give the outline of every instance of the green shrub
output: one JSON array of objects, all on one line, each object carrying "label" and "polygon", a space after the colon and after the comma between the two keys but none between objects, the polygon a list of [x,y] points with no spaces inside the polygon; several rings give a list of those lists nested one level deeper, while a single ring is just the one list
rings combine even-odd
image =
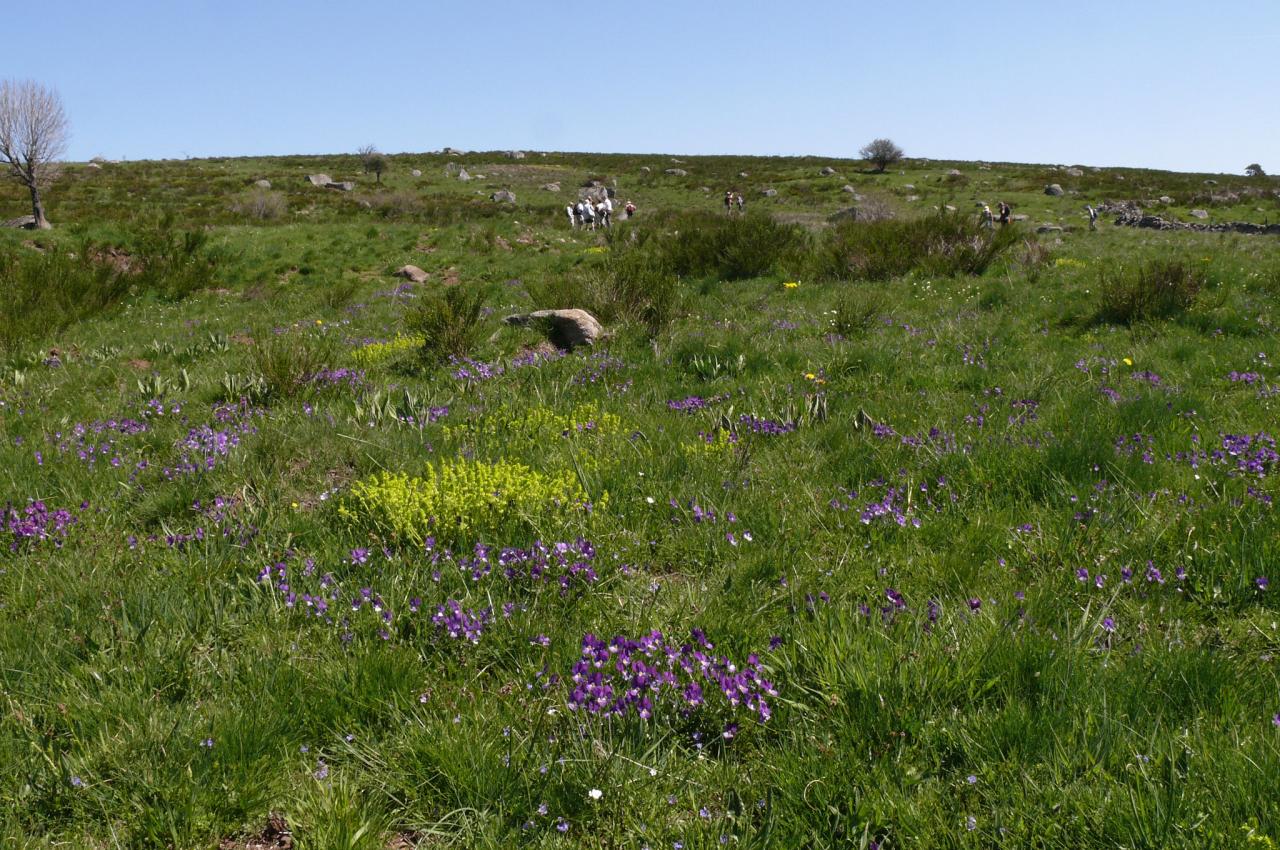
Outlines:
[{"label": "green shrub", "polygon": [[133,287],[139,292],[154,294],[164,300],[175,301],[212,285],[217,264],[209,251],[207,231],[179,228],[172,214],[166,214],[153,224],[137,232],[132,240],[138,271],[133,280]]},{"label": "green shrub", "polygon": [[841,290],[833,310],[832,327],[835,332],[845,337],[856,337],[865,334],[886,310],[884,301],[879,293],[869,292],[857,287],[847,286]]},{"label": "green shrub", "polygon": [[24,342],[43,339],[85,319],[103,312],[123,301],[129,293],[132,281],[123,273],[110,265],[93,262],[89,250],[82,250],[73,256],[54,249],[40,254],[24,248],[0,253],[0,351],[9,352]]},{"label": "green shrub", "polygon": [[832,229],[822,248],[814,253],[810,261],[812,277],[823,279],[886,280],[916,271],[923,274],[949,277],[961,274],[980,275],[1004,252],[1020,241],[1021,237],[1015,228],[988,229],[972,218],[944,211],[936,215],[912,220],[853,221],[841,223]]},{"label": "green shrub", "polygon": [[1100,302],[1095,318],[1096,322],[1130,324],[1146,320],[1171,318],[1187,311],[1207,284],[1206,272],[1182,260],[1153,260],[1129,271],[1122,267],[1113,270],[1101,269],[1099,282]]},{"label": "green shrub", "polygon": [[425,295],[411,306],[406,315],[406,325],[411,334],[422,337],[421,355],[424,361],[430,364],[442,363],[453,357],[460,358],[469,355],[479,340],[482,328],[482,312],[486,294],[481,288],[454,286],[437,293]]},{"label": "green shrub", "polygon": [[251,349],[251,357],[265,398],[287,398],[297,394],[306,388],[310,379],[329,364],[331,351],[326,340],[308,337],[294,332],[276,333],[270,330],[263,330],[255,334],[255,342]]},{"label": "green shrub", "polygon": [[699,277],[713,276],[723,280],[739,280],[763,276],[775,271],[786,261],[804,252],[809,247],[809,235],[799,225],[779,223],[766,214],[752,214],[742,217],[711,217],[687,214],[676,218],[670,225],[676,229],[671,237],[661,240],[661,255],[669,269],[677,275]]},{"label": "green shrub", "polygon": [[259,188],[255,188],[244,193],[231,202],[230,208],[233,213],[261,221],[269,221],[281,218],[288,212],[288,204],[283,193]]}]

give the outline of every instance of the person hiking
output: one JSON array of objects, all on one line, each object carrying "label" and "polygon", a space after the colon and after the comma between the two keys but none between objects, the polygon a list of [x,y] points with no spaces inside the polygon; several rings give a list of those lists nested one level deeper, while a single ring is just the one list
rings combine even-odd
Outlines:
[{"label": "person hiking", "polygon": [[578,225],[578,217],[573,204],[568,204],[565,209],[572,229],[576,229]]},{"label": "person hiking", "polygon": [[1009,205],[1004,201],[1000,201],[998,206],[999,214],[999,221],[1002,227],[1008,225],[1010,221],[1011,209]]},{"label": "person hiking", "polygon": [[981,214],[981,222],[983,227],[990,229],[994,228],[994,222],[992,210],[989,205],[983,203]]},{"label": "person hiking", "polygon": [[1096,231],[1097,229],[1098,210],[1092,205],[1087,205],[1086,208],[1089,218],[1089,225],[1090,231]]},{"label": "person hiking", "polygon": [[613,206],[612,201],[607,194],[606,194],[600,205],[603,210],[603,222],[605,227],[611,227],[612,223],[612,216]]},{"label": "person hiking", "polygon": [[589,199],[582,203],[584,226],[591,231],[595,231],[595,214],[593,205]]},{"label": "person hiking", "polygon": [[732,209],[734,193],[731,191],[726,191],[723,202],[727,214],[732,214]]},{"label": "person hiking", "polygon": [[735,199],[738,212],[740,215],[743,214],[744,210],[745,201],[743,195],[739,193],[740,194],[736,194]]},{"label": "person hiking", "polygon": [[631,200],[627,200],[624,208],[625,218],[629,219],[635,216],[637,208]]}]

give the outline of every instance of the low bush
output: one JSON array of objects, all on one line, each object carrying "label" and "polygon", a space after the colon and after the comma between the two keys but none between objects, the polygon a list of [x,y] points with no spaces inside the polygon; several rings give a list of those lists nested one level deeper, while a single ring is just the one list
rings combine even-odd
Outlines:
[{"label": "low bush", "polygon": [[294,332],[276,333],[270,330],[263,330],[255,335],[255,341],[251,349],[251,358],[265,398],[287,398],[297,394],[306,388],[310,379],[329,365],[331,350],[326,340],[310,337]]},{"label": "low bush", "polygon": [[1121,324],[1132,324],[1146,320],[1170,318],[1183,313],[1191,307],[1208,282],[1205,271],[1182,260],[1153,260],[1131,270],[1123,268],[1101,270],[1099,282],[1100,301],[1094,322]]},{"label": "low bush", "polygon": [[461,358],[469,355],[479,341],[482,329],[482,312],[486,294],[481,288],[454,286],[437,293],[425,295],[413,303],[406,314],[405,322],[410,333],[422,338],[421,355],[426,364],[434,365],[445,362],[451,358]]},{"label": "low bush", "polygon": [[8,352],[29,340],[38,340],[59,332],[80,321],[105,311],[124,300],[130,292],[132,282],[120,269],[93,261],[87,249],[71,255],[54,249],[41,254],[23,248],[0,252],[0,352]]},{"label": "low bush", "polygon": [[885,280],[915,271],[925,274],[950,277],[961,274],[980,275],[1003,253],[1022,240],[1016,228],[987,229],[973,218],[943,211],[938,214],[921,219],[842,223],[833,228],[821,249],[814,251],[810,259],[811,277],[828,279]]},{"label": "low bush", "polygon": [[677,275],[697,277],[714,277],[724,280],[739,280],[763,276],[775,271],[782,265],[808,249],[810,240],[807,232],[800,225],[780,223],[764,213],[738,217],[715,217],[684,215],[673,220],[674,235],[661,241],[661,256],[668,268]]},{"label": "low bush", "polygon": [[261,221],[268,221],[280,219],[287,213],[288,207],[286,199],[283,193],[270,191],[265,189],[256,188],[242,194],[231,202],[230,208],[233,213]]},{"label": "low bush", "polygon": [[870,292],[857,287],[847,286],[841,290],[834,307],[831,324],[834,331],[844,337],[856,337],[865,334],[875,323],[879,316],[886,312],[886,306],[880,293]]}]

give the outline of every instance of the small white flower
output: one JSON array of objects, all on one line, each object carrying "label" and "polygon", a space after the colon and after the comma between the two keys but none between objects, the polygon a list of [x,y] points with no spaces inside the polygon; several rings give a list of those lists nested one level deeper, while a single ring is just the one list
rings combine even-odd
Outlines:
[{"label": "small white flower", "polygon": [[657,770],[653,768],[649,768],[649,774],[652,778],[657,776]]},{"label": "small white flower", "polygon": [[651,505],[655,503],[655,499],[654,498],[650,496],[645,499],[646,503]]},{"label": "small white flower", "polygon": [[588,793],[588,796],[593,800],[598,800],[602,798],[603,792],[599,789],[592,788]]}]

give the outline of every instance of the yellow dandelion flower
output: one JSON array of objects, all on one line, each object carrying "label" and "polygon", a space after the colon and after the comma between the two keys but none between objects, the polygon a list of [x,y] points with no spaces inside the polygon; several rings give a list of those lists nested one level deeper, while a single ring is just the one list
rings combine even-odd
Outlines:
[{"label": "yellow dandelion flower", "polygon": [[800,285],[798,281],[789,281],[783,283],[784,288],[789,289],[795,289]]},{"label": "yellow dandelion flower", "polygon": [[1132,366],[1134,362],[1130,359],[1131,358],[1125,357],[1122,362],[1127,366]]}]

